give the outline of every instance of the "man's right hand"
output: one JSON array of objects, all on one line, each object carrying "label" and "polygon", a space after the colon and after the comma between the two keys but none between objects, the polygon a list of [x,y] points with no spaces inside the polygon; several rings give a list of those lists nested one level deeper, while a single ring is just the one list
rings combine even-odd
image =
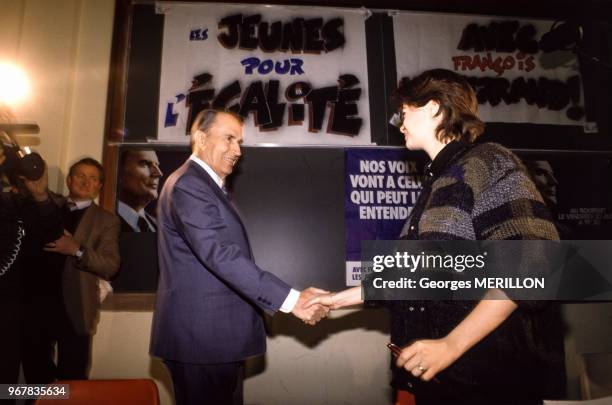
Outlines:
[{"label": "man's right hand", "polygon": [[315,304],[317,305],[306,305],[310,300],[318,295],[327,294],[330,292],[313,287],[311,287],[302,291],[298,300],[292,312],[297,317],[301,319],[306,323],[312,326],[322,319],[326,317],[329,312],[329,308],[323,305]]}]

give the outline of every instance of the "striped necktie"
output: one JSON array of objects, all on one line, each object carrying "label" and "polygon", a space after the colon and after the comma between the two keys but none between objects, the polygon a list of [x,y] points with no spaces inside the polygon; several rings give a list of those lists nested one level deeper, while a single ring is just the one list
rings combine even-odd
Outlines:
[{"label": "striped necktie", "polygon": [[137,225],[141,233],[142,232],[149,232],[151,231],[148,223],[145,219],[144,217],[140,216],[139,215]]}]

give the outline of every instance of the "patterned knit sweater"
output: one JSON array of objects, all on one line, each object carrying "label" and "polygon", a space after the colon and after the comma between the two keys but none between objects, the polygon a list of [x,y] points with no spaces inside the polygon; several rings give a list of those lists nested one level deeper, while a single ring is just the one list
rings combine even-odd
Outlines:
[{"label": "patterned knit sweater", "polygon": [[[517,240],[521,239],[558,240],[558,234],[543,200],[518,157],[500,145],[491,143],[472,145],[459,142],[450,142],[425,169],[422,192],[403,229],[401,238],[415,240]],[[560,315],[556,306],[530,302],[517,302],[519,308],[499,327],[439,375],[440,384],[420,382],[404,371],[394,368],[394,385],[415,392],[418,398],[462,398],[477,403],[479,399],[487,400],[552,398],[564,395],[563,340]],[[396,301],[385,303],[391,311],[391,340],[402,347],[415,339],[444,337],[468,315],[477,303],[468,301]]]},{"label": "patterned knit sweater", "polygon": [[480,240],[536,239],[541,240],[557,240],[559,237],[549,212],[543,200],[518,157],[500,145],[491,143],[481,144],[473,147],[457,142],[453,142],[443,149],[426,171],[424,189],[401,235],[409,239],[432,240],[448,240],[457,239]]}]

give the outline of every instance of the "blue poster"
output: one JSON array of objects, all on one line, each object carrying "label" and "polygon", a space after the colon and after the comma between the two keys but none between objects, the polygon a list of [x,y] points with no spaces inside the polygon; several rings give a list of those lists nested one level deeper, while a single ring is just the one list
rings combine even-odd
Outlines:
[{"label": "blue poster", "polygon": [[366,240],[393,240],[397,238],[416,201],[421,189],[421,172],[416,160],[411,160],[406,150],[394,149],[347,149],[345,162],[345,211],[346,241],[346,286],[359,285],[361,272],[361,241]]}]

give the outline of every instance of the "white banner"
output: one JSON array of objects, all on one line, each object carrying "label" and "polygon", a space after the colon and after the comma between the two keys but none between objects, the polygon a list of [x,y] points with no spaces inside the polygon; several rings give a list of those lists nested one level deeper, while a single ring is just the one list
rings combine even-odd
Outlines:
[{"label": "white banner", "polygon": [[436,68],[445,68],[467,76],[478,93],[480,117],[489,122],[504,122],[567,125],[584,125],[583,95],[577,59],[571,52],[542,53],[537,44],[544,33],[550,31],[552,21],[518,20],[508,17],[495,17],[401,12],[394,16],[395,49],[398,80],[404,77],[413,77],[425,70]]},{"label": "white banner", "polygon": [[245,144],[325,145],[329,144],[370,145],[369,107],[364,14],[360,11],[313,7],[222,4],[217,3],[183,4],[157,3],[157,11],[165,15],[159,106],[158,141],[187,142],[187,129],[194,113],[206,106],[228,108],[245,116]]}]

